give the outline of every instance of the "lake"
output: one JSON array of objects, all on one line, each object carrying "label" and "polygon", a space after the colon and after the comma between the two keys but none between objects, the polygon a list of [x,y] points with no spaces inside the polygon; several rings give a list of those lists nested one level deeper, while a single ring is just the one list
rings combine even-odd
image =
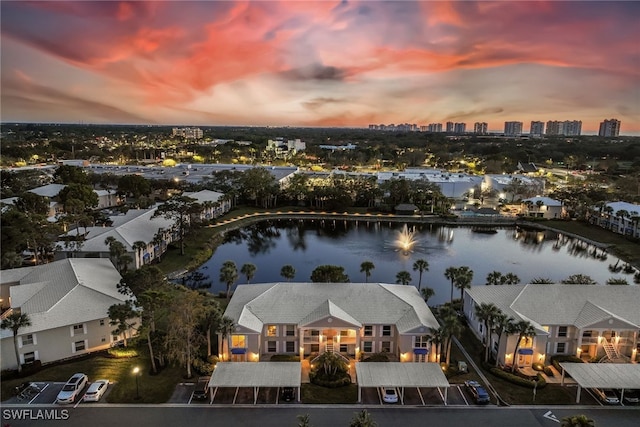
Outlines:
[{"label": "lake", "polygon": [[[602,285],[611,277],[624,278],[632,284],[634,275],[610,272],[609,266],[619,261],[616,257],[581,241],[550,231],[526,231],[514,228],[497,229],[495,233],[478,232],[470,227],[450,227],[428,224],[408,224],[408,230],[414,233],[415,243],[411,251],[398,250],[396,243],[404,224],[337,220],[269,220],[227,233],[224,243],[218,247],[214,254],[198,271],[204,273],[212,283],[211,291],[216,293],[227,288],[219,280],[219,273],[222,263],[228,260],[235,261],[239,271],[243,263],[254,263],[257,268],[251,283],[285,281],[279,273],[283,265],[290,264],[296,269],[295,282],[309,282],[311,273],[318,265],[329,264],[342,266],[352,282],[365,282],[365,275],[359,271],[362,261],[371,261],[375,265],[368,282],[395,283],[397,273],[403,270],[410,271],[413,285],[418,286],[419,272],[411,270],[415,259],[426,259],[430,270],[423,273],[422,286],[432,287],[436,293],[428,304],[435,305],[449,301],[450,283],[444,276],[444,271],[451,266],[469,266],[474,272],[473,285],[484,285],[487,274],[495,270],[504,274],[515,273],[524,284],[539,276],[558,282],[573,274],[586,274]],[[246,283],[246,278],[240,274],[237,284]],[[454,297],[460,292],[455,290]]]}]

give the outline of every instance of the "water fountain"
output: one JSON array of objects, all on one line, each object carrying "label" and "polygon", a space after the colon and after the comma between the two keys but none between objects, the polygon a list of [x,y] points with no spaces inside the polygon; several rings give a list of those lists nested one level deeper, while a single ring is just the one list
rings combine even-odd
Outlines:
[{"label": "water fountain", "polygon": [[410,231],[406,223],[400,232],[398,232],[398,236],[394,243],[395,247],[402,251],[404,255],[412,252],[413,246],[417,243],[417,239],[414,237],[415,231]]}]

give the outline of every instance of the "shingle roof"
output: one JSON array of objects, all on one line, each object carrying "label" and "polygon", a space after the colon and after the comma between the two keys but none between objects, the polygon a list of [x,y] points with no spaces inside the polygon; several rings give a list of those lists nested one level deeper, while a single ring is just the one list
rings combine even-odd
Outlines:
[{"label": "shingle roof", "polygon": [[245,308],[262,323],[287,324],[301,324],[331,314],[353,324],[395,324],[401,334],[411,331],[425,332],[430,327],[439,328],[438,323],[415,287],[409,286],[367,283],[270,283],[262,284],[239,285],[234,293],[229,305],[224,314],[231,318],[240,326],[255,330],[257,325],[254,319],[248,317]]},{"label": "shingle roof", "polygon": [[[28,314],[32,323],[30,327],[21,328],[21,333],[31,333],[77,323],[106,318],[108,309],[111,305],[124,302],[127,298],[116,290],[121,277],[109,259],[77,258],[79,259],[66,259],[43,265],[21,268],[19,285],[10,286],[11,303],[13,308],[20,308],[22,312]],[[13,282],[16,276],[2,274],[2,284]],[[7,332],[3,330],[2,337]]]},{"label": "shingle roof", "polygon": [[493,303],[506,314],[515,318],[533,321],[541,325],[573,325],[577,327],[583,327],[603,319],[613,317],[636,326],[640,327],[640,286],[572,285],[557,284],[553,285],[544,285],[530,284],[528,285],[489,286],[474,286],[466,291],[477,303]]}]

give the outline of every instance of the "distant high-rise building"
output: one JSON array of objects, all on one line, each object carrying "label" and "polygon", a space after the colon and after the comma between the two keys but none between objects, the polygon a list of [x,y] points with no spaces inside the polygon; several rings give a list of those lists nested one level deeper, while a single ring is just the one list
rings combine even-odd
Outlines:
[{"label": "distant high-rise building", "polygon": [[443,127],[441,123],[432,123],[427,126],[428,133],[429,132],[442,132]]},{"label": "distant high-rise building", "polygon": [[474,134],[481,135],[486,135],[488,132],[488,124],[485,122],[476,122],[474,125]]},{"label": "distant high-rise building", "polygon": [[542,136],[544,133],[544,122],[540,121],[531,121],[530,130],[529,134],[531,135],[529,136]]},{"label": "distant high-rise building", "polygon": [[172,128],[172,136],[182,137],[186,139],[203,139],[203,133],[202,129],[198,128]]},{"label": "distant high-rise building", "polygon": [[454,133],[457,133],[461,134],[466,132],[466,123],[460,122],[456,122],[455,124],[454,122],[454,127],[453,129]]},{"label": "distant high-rise building", "polygon": [[452,133],[454,130],[454,123],[449,121],[447,122],[446,123],[446,132],[448,133]]},{"label": "distant high-rise building", "polygon": [[514,121],[506,121],[504,127],[504,135],[507,136],[520,136],[522,133],[523,124],[522,122]]},{"label": "distant high-rise building", "polygon": [[547,124],[546,135],[558,135],[573,136],[577,136],[581,135],[581,131],[582,121],[571,120],[573,121],[565,120],[567,121],[548,121]]},{"label": "distant high-rise building", "polygon": [[616,119],[612,119],[608,120],[606,119],[600,123],[599,131],[598,135],[604,137],[614,137],[619,136],[621,122]]},{"label": "distant high-rise building", "polygon": [[560,133],[560,122],[556,121],[547,121],[546,126],[546,135],[559,135]]}]

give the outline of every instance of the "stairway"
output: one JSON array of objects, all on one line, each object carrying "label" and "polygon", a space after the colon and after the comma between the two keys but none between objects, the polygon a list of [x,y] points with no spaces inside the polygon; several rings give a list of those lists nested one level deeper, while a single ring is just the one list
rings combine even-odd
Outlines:
[{"label": "stairway", "polygon": [[325,346],[325,352],[332,353],[334,352],[334,347],[333,342],[327,342]]},{"label": "stairway", "polygon": [[603,341],[603,350],[604,348],[606,354],[609,359],[614,360],[620,358],[620,355],[614,345],[605,339]]}]

